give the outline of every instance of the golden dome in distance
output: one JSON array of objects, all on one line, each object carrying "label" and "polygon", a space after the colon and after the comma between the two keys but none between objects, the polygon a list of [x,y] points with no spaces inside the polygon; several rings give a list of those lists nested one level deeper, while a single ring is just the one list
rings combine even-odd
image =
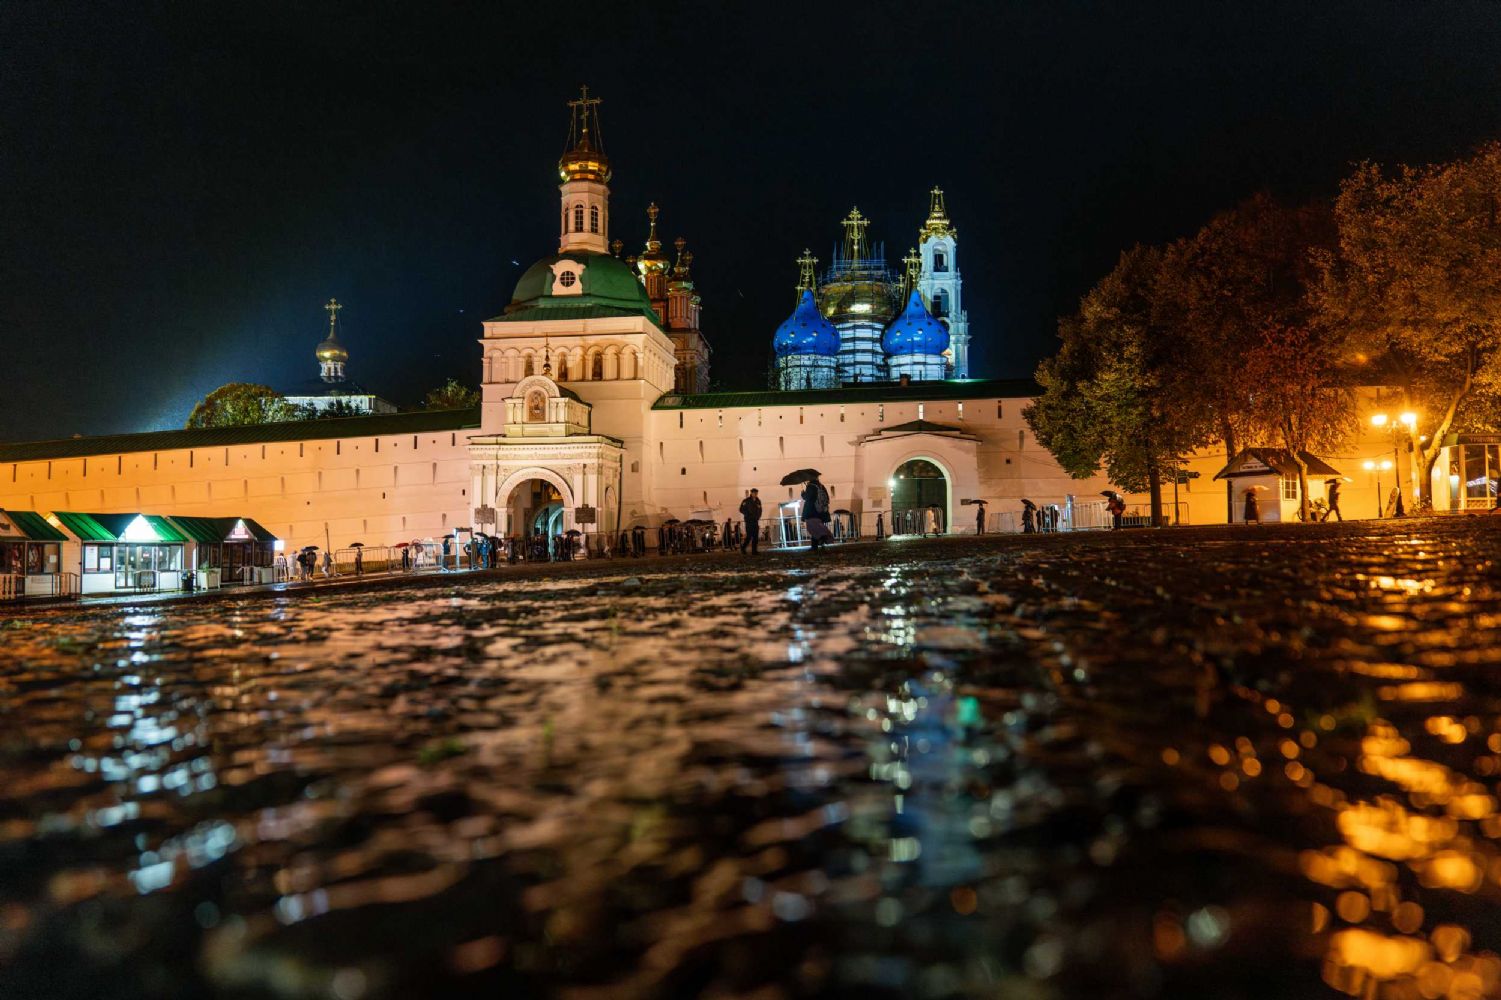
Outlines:
[{"label": "golden dome in distance", "polygon": [[570,134],[566,149],[558,163],[560,179],[564,182],[578,180],[608,183],[611,177],[609,162],[604,152],[598,112],[599,98],[589,96],[587,86],[583,86],[579,98],[567,102],[572,112]]},{"label": "golden dome in distance", "polygon": [[648,206],[647,213],[650,223],[649,232],[644,251],[637,259],[637,267],[643,278],[655,273],[664,273],[670,268],[669,257],[663,251],[663,246],[656,229],[659,207],[653,202]]},{"label": "golden dome in distance", "polygon": [[330,299],[324,308],[329,314],[330,319],[328,336],[318,344],[315,353],[319,363],[336,363],[341,364],[348,361],[348,352],[338,340],[336,334],[337,313],[344,307],[335,299]]},{"label": "golden dome in distance", "polygon": [[956,237],[956,231],[947,215],[943,192],[939,187],[935,186],[930,193],[930,213],[920,232],[920,241],[924,242],[929,239],[937,237]]}]

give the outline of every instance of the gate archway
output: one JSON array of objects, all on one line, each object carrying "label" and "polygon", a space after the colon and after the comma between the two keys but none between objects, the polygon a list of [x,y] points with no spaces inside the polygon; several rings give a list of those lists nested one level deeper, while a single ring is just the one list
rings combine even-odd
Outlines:
[{"label": "gate archway", "polygon": [[940,533],[947,533],[948,527],[950,481],[946,473],[935,461],[924,458],[914,458],[900,464],[891,474],[892,533],[921,533],[934,527]]}]

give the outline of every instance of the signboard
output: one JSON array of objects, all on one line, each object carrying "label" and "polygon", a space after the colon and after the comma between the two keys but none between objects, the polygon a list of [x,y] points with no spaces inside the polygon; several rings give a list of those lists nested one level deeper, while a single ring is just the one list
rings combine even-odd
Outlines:
[{"label": "signboard", "polygon": [[886,502],[888,495],[888,489],[885,487],[871,487],[868,491],[870,501],[878,507]]},{"label": "signboard", "polygon": [[488,524],[493,525],[497,523],[497,513],[495,508],[491,506],[486,505],[475,508],[473,512],[473,521],[477,524],[483,525]]},{"label": "signboard", "polygon": [[575,523],[583,525],[592,524],[596,524],[596,509],[591,506],[586,505],[575,508],[574,519]]}]

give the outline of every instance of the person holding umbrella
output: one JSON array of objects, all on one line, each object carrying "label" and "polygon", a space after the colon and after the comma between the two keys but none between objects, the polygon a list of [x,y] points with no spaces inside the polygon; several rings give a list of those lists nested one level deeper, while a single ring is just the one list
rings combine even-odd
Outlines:
[{"label": "person holding umbrella", "polygon": [[745,537],[740,546],[742,555],[748,546],[752,555],[758,554],[759,524],[763,511],[763,506],[756,488],[752,488],[743,500],[739,508],[744,524]]},{"label": "person holding umbrella", "polygon": [[1101,495],[1107,498],[1106,508],[1112,518],[1112,530],[1119,530],[1122,526],[1122,519],[1125,509],[1124,499],[1117,493],[1113,491],[1102,491]]},{"label": "person holding umbrella", "polygon": [[1036,516],[1038,509],[1034,502],[1029,499],[1022,498],[1023,510],[1023,514],[1022,518],[1023,526],[1023,533],[1034,533],[1036,530]]},{"label": "person holding umbrella", "polygon": [[1322,521],[1327,521],[1332,514],[1335,518],[1342,522],[1343,518],[1339,506],[1339,496],[1342,482],[1338,479],[1328,479],[1326,483],[1326,499],[1328,508],[1323,517]]}]

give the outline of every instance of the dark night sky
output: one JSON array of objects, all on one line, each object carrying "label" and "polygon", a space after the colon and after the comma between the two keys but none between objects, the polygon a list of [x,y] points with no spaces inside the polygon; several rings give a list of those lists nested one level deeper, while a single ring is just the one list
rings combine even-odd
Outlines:
[{"label": "dark night sky", "polygon": [[1061,3],[632,4],[492,5],[279,3],[113,4],[67,0],[6,0],[0,17],[0,440],[180,426],[195,400],[226,380],[264,381],[280,388],[313,375],[326,298],[338,297],[355,379],[403,404],[451,375],[477,382],[479,321],[502,309],[521,268],[556,248],[556,160],[566,135],[565,101],[585,82],[601,97],[605,140],[614,165],[611,232],[639,250],[649,199],[663,206],[663,236],[689,238],[718,385],[737,389],[762,385],[772,329],[791,310],[796,256],[806,244],[825,261],[849,207],[859,205],[893,260],[913,244],[932,184],[944,185],[957,226],[977,375],[1024,376],[1052,349],[1054,322],[1131,242],[1170,240],[1260,187],[1292,200],[1330,193],[1353,159],[1420,162],[1452,156],[1501,133],[1501,8],[1492,3]]}]

